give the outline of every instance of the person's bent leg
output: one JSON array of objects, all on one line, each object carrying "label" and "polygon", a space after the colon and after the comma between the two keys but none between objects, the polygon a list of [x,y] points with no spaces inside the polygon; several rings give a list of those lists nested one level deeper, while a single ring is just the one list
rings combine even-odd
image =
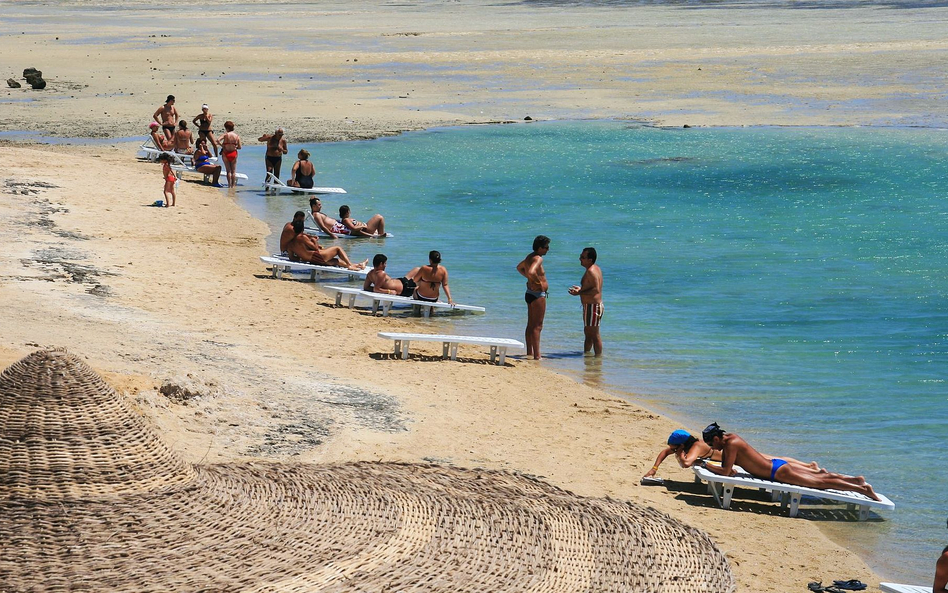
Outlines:
[{"label": "person's bent leg", "polygon": [[384,217],[379,214],[375,214],[366,224],[367,229],[373,234],[384,235],[385,233]]}]

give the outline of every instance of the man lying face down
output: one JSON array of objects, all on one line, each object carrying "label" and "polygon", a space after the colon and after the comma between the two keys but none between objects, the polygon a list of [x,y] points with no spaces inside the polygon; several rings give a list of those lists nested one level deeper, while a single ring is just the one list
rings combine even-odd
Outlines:
[{"label": "man lying face down", "polygon": [[768,459],[736,434],[726,432],[714,423],[703,430],[702,438],[711,448],[722,452],[721,466],[705,465],[706,469],[714,473],[727,476],[737,475],[732,466],[738,465],[757,478],[812,488],[859,492],[875,500],[880,500],[871,487],[861,475],[856,477],[823,471],[813,471],[779,458]]}]

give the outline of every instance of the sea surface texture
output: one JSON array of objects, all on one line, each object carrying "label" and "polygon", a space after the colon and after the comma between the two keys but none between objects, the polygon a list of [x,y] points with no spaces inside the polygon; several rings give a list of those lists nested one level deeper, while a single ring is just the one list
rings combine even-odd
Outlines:
[{"label": "sea surface texture", "polygon": [[[948,422],[945,382],[948,365],[948,174],[948,133],[932,129],[772,128],[734,129],[663,129],[618,122],[573,122],[439,129],[372,141],[309,145],[319,185],[343,186],[349,194],[324,197],[324,211],[332,215],[345,202],[359,220],[381,211],[394,239],[337,241],[359,260],[384,251],[394,277],[426,262],[429,249],[441,251],[456,302],[487,306],[487,315],[418,320],[419,330],[522,338],[525,320],[524,281],[514,269],[539,233],[553,239],[545,264],[551,287],[541,346],[548,366],[627,397],[633,396],[696,431],[714,420],[767,453],[817,461],[833,471],[863,475],[898,506],[866,523],[824,522],[835,539],[858,551],[885,577],[926,584],[944,541],[948,475],[943,458]],[[595,246],[605,278],[604,359],[583,357],[579,299],[566,292],[583,274],[577,257],[584,246]],[[280,228],[296,209],[308,210],[304,196],[267,196],[250,186],[238,193],[241,204],[273,226],[269,249],[275,250]],[[257,146],[242,152],[240,169],[262,181],[263,152]],[[650,460],[662,443],[640,453]],[[284,179],[295,158],[284,163]]]}]

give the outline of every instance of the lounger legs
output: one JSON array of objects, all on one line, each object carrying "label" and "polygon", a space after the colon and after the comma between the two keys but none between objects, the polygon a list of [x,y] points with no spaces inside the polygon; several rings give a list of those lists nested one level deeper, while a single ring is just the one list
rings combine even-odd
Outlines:
[{"label": "lounger legs", "polygon": [[396,356],[399,356],[403,359],[407,359],[409,352],[409,340],[401,340],[395,339],[394,351]]}]

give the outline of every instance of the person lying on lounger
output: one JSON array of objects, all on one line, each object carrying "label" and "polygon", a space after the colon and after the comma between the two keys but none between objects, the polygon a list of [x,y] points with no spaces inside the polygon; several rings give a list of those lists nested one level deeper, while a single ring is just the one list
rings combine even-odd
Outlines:
[{"label": "person lying on lounger", "polygon": [[363,289],[365,291],[409,297],[413,295],[417,285],[413,279],[418,273],[421,267],[416,267],[400,278],[392,278],[386,273],[387,257],[383,254],[377,254],[373,259],[373,269],[368,273],[364,282]]},{"label": "person lying on lounger", "polygon": [[788,462],[783,458],[767,458],[751,446],[738,435],[726,432],[716,423],[712,423],[702,431],[703,441],[713,449],[722,452],[722,461],[720,467],[705,464],[706,469],[719,475],[733,476],[737,473],[732,467],[737,464],[756,478],[819,489],[832,489],[857,492],[876,500],[880,500],[863,476],[849,476],[831,472],[817,472],[804,470],[800,466]]},{"label": "person lying on lounger", "polygon": [[[659,453],[652,467],[643,477],[650,477],[654,476],[662,462],[670,455],[674,455],[682,468],[690,468],[700,459],[709,459],[720,462],[722,458],[721,452],[713,449],[707,444],[699,440],[684,430],[674,430],[667,439],[668,446]],[[816,462],[807,463],[786,457],[781,458],[788,462],[799,466],[804,470],[818,473],[825,472]],[[773,459],[766,455],[762,455],[768,460]]]},{"label": "person lying on lounger", "polygon": [[375,234],[384,235],[384,219],[379,213],[372,217],[369,221],[371,228],[361,223],[361,231],[355,232],[344,224],[344,222],[332,218],[321,212],[321,199],[314,197],[310,199],[311,214],[318,227],[333,239],[338,235],[375,236]]},{"label": "person lying on lounger", "polygon": [[280,247],[281,253],[286,253],[289,245],[296,235],[293,228],[293,224],[298,221],[302,224],[305,220],[305,212],[301,211],[296,211],[292,220],[284,225],[281,233],[280,242]]},{"label": "person lying on lounger", "polygon": [[294,236],[287,246],[287,253],[292,261],[299,261],[316,265],[340,267],[350,270],[364,270],[368,260],[360,263],[352,263],[342,248],[336,246],[323,248],[318,242],[317,238],[307,235],[303,231],[303,221],[293,221],[292,225]]}]

